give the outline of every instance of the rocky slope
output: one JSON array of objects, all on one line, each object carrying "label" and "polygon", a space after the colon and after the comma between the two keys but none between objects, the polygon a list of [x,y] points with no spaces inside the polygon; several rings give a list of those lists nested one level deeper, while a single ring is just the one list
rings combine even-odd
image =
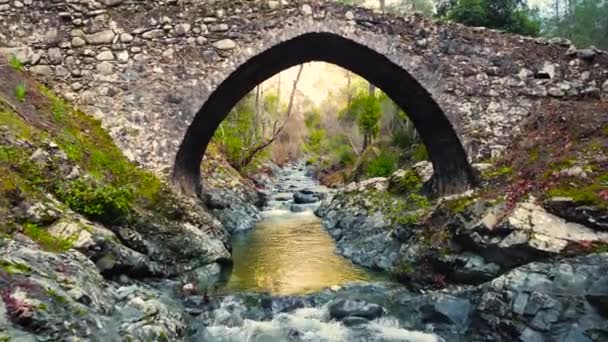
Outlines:
[{"label": "rocky slope", "polygon": [[608,248],[608,154],[608,116],[605,103],[597,102],[576,107],[548,101],[535,120],[522,126],[522,138],[511,145],[509,153],[491,163],[474,165],[479,175],[480,187],[463,194],[437,199],[427,193],[425,185],[433,172],[430,164],[420,163],[409,169],[399,171],[389,178],[378,178],[350,184],[325,201],[317,212],[336,241],[340,252],[358,264],[388,271],[410,288],[418,291],[441,290],[408,303],[419,311],[427,298],[442,298],[443,294],[466,298],[467,306],[458,299],[449,306],[462,313],[476,310],[477,326],[462,323],[462,334],[487,335],[490,340],[513,340],[517,338],[527,341],[557,340],[598,341],[606,338],[606,298],[608,288],[599,268]]},{"label": "rocky slope", "polygon": [[[234,173],[220,177],[218,171],[209,171],[215,182],[207,185],[209,192],[230,203],[241,216],[235,215],[234,210],[222,215],[226,209],[175,194],[156,176],[141,169],[126,159],[99,123],[29,78],[15,66],[1,65],[0,71],[0,242],[0,340],[40,338],[54,340],[84,339],[105,341],[122,339],[141,340],[176,340],[186,335],[184,317],[173,306],[181,305],[179,300],[163,301],[163,288],[168,290],[172,298],[185,293],[181,286],[188,284],[185,291],[205,291],[208,278],[219,274],[221,264],[231,262],[227,242],[230,232],[242,228],[231,225],[242,217],[255,221],[257,194],[253,185]],[[235,217],[236,221],[221,221],[224,216]],[[218,157],[206,164],[222,163]]]}]

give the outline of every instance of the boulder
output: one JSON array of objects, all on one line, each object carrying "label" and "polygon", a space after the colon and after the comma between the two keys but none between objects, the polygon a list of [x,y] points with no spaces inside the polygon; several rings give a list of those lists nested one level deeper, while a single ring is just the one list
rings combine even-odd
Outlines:
[{"label": "boulder", "polygon": [[329,314],[332,319],[341,320],[350,317],[359,317],[371,320],[382,316],[385,310],[380,306],[376,304],[367,302],[363,300],[340,299],[329,304]]},{"label": "boulder", "polygon": [[608,210],[592,205],[581,205],[571,198],[567,197],[553,197],[546,201],[544,205],[549,212],[565,219],[566,221],[578,223],[586,226],[600,230],[608,231]]},{"label": "boulder", "polygon": [[320,200],[315,196],[316,195],[303,193],[304,192],[301,191],[294,193],[293,198],[295,203],[298,204],[306,204],[318,202]]}]

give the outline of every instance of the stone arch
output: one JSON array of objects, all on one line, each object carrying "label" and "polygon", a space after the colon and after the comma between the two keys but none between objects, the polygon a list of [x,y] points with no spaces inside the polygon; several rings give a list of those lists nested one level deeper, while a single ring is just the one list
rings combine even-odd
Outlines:
[{"label": "stone arch", "polygon": [[200,165],[207,146],[217,128],[237,102],[257,85],[277,73],[296,65],[313,61],[322,61],[334,64],[349,70],[363,77],[381,89],[398,105],[407,112],[427,149],[434,168],[433,189],[437,194],[447,194],[456,193],[470,188],[474,182],[473,172],[468,162],[466,153],[450,121],[428,91],[407,71],[383,55],[355,41],[330,32],[308,32],[280,43],[254,56],[242,64],[218,85],[195,115],[187,130],[179,147],[173,167],[172,182],[177,189],[189,195],[200,194]]}]

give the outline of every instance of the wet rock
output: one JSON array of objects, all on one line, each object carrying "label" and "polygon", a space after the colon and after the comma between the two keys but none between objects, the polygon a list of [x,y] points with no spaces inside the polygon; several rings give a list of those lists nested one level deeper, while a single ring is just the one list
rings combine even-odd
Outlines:
[{"label": "wet rock", "polygon": [[334,319],[341,320],[347,317],[359,317],[371,320],[382,316],[384,311],[381,306],[361,300],[339,299],[329,305],[329,309],[330,317]]},{"label": "wet rock", "polygon": [[440,258],[445,264],[451,279],[456,282],[466,284],[480,284],[490,280],[498,276],[501,270],[500,266],[494,263],[489,263],[481,256],[471,253],[459,254],[447,255]]},{"label": "wet rock", "polygon": [[452,324],[457,326],[462,331],[464,331],[468,325],[473,307],[471,303],[468,299],[455,297],[448,295],[439,294],[437,295],[432,295],[427,299],[433,304],[429,305],[423,305],[421,309],[423,316],[423,321],[428,323],[445,324]]},{"label": "wet rock", "polygon": [[320,200],[315,196],[316,195],[303,193],[304,192],[301,191],[294,193],[293,198],[295,203],[298,204],[306,204],[318,202]]}]

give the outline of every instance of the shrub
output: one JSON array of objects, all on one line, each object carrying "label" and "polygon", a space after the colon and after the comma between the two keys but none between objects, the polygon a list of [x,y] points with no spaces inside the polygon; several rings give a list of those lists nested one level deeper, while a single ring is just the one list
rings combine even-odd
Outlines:
[{"label": "shrub", "polygon": [[423,185],[423,181],[421,177],[413,170],[407,170],[402,177],[391,178],[391,182],[389,185],[389,191],[395,194],[406,194],[413,193],[420,190]]},{"label": "shrub", "polygon": [[423,144],[417,144],[414,148],[412,152],[412,159],[416,162],[425,161],[429,159],[428,152],[425,145]]},{"label": "shrub", "polygon": [[356,157],[350,146],[344,146],[340,147],[337,153],[338,159],[341,165],[346,166],[352,165],[355,161]]},{"label": "shrub", "polygon": [[117,224],[125,221],[131,209],[134,198],[134,193],[132,188],[127,186],[119,187],[111,185],[102,186],[94,183],[81,180],[77,180],[62,187],[57,190],[57,196],[73,210],[100,222],[110,224]]},{"label": "shrub", "polygon": [[380,154],[369,162],[366,168],[366,175],[371,178],[372,177],[386,177],[392,174],[396,169],[397,162],[397,158],[395,154],[384,151],[383,150]]}]

